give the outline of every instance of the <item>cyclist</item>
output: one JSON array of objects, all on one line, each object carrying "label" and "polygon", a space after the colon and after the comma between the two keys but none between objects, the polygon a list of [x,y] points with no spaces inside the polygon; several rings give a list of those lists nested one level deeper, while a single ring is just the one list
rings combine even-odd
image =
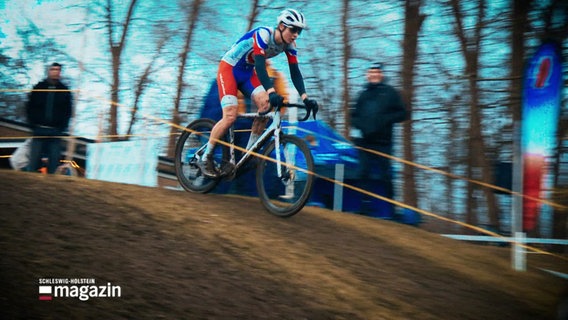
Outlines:
[{"label": "cyclist", "polygon": [[[258,27],[246,33],[224,54],[219,65],[217,80],[223,115],[213,128],[204,154],[198,164],[202,172],[206,177],[213,178],[219,176],[213,160],[213,153],[216,141],[222,137],[236,120],[238,108],[237,94],[239,90],[253,101],[259,112],[267,112],[270,106],[276,107],[282,105],[284,98],[276,92],[266,70],[266,60],[284,52],[287,57],[292,81],[307,108],[318,108],[317,101],[308,98],[306,92],[302,75],[299,69],[295,41],[306,26],[305,18],[299,11],[292,9],[285,9],[278,15],[276,28]],[[248,149],[258,138],[264,129],[266,120],[254,119],[251,135],[247,147]]]}]

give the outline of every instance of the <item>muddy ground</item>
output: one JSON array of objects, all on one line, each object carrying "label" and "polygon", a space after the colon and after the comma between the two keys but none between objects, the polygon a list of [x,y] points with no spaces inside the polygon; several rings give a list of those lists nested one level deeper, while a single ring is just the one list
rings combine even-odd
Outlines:
[{"label": "muddy ground", "polygon": [[[510,268],[510,248],[466,243],[448,239],[422,229],[393,222],[310,207],[290,219],[277,218],[267,213],[256,198],[218,195],[202,195],[170,190],[111,183],[61,176],[50,176],[1,170],[0,175],[0,249],[2,256],[0,263],[0,309],[4,319],[393,319],[553,319],[559,296],[567,287],[567,281],[546,272],[540,268],[568,273],[568,258],[529,253],[528,272],[516,272]],[[52,297],[52,301],[39,301],[39,281],[92,278],[98,286],[110,284],[120,287],[121,296],[112,298],[93,297],[85,301],[74,298]]]}]

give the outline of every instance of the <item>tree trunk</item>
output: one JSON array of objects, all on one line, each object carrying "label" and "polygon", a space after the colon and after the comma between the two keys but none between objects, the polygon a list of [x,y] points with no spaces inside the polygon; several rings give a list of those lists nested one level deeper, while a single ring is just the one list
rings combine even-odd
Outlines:
[{"label": "tree trunk", "polygon": [[[449,103],[447,107],[448,113],[448,119],[450,128],[449,135],[449,144],[446,153],[448,161],[448,172],[455,173],[456,169],[462,164],[460,159],[455,156],[456,153],[459,147],[459,133],[458,112],[454,106],[459,102],[459,96],[456,95]],[[460,220],[457,211],[455,199],[456,195],[455,179],[449,176],[446,176],[447,196],[447,216],[451,219]],[[453,231],[457,232],[458,226],[453,223],[452,230]]]},{"label": "tree trunk", "polygon": [[174,99],[174,106],[172,118],[172,123],[176,126],[171,126],[167,151],[168,149],[167,156],[173,158],[174,156],[176,140],[177,136],[176,135],[179,131],[178,127],[181,122],[179,108],[180,110],[180,104],[184,82],[185,69],[187,61],[187,57],[190,51],[190,47],[194,30],[199,16],[199,11],[204,0],[194,0],[193,2],[191,14],[188,14],[188,28],[182,53],[180,55],[181,59],[179,69],[177,81],[177,88],[176,95]]},{"label": "tree trunk", "polygon": [[[403,151],[404,159],[410,161],[414,161],[412,118],[412,114],[413,108],[412,103],[414,96],[414,68],[417,58],[418,34],[426,16],[420,13],[421,5],[421,0],[406,0],[405,9],[405,36],[403,44],[403,51],[402,84],[402,99],[407,109],[409,121],[403,122]],[[416,181],[414,167],[408,165],[404,165],[403,170],[404,183],[403,200],[404,203],[412,206],[417,207],[417,200]]]},{"label": "tree trunk", "polygon": [[108,133],[111,140],[118,140],[118,107],[120,103],[119,97],[120,81],[120,70],[122,53],[124,49],[127,37],[128,30],[132,19],[137,0],[131,0],[124,23],[121,24],[123,27],[120,39],[116,44],[114,40],[113,36],[115,32],[114,27],[115,23],[112,19],[112,15],[113,9],[111,0],[107,0],[106,15],[107,13],[107,22],[108,41],[111,53],[112,71],[111,100],[109,122],[109,129]]},{"label": "tree trunk", "polygon": [[111,47],[112,57],[112,73],[111,96],[110,112],[109,121],[109,129],[108,134],[110,140],[116,140],[118,135],[118,109],[119,97],[118,92],[120,85],[120,75],[119,77],[120,63],[121,47]]},{"label": "tree trunk", "polygon": [[528,23],[528,13],[532,0],[513,0],[513,9],[511,13],[512,28],[511,53],[511,60],[510,75],[511,81],[509,101],[509,105],[511,112],[513,121],[518,123],[521,119],[521,103],[523,74],[525,59],[525,47],[524,43],[525,39],[525,34]]},{"label": "tree trunk", "polygon": [[127,140],[132,134],[134,130],[134,125],[137,119],[137,113],[140,107],[139,106],[142,100],[143,93],[151,82],[151,75],[156,71],[154,68],[156,61],[162,56],[163,50],[166,45],[171,37],[171,34],[163,34],[157,43],[156,50],[150,61],[140,76],[136,84],[134,91],[134,101],[131,112],[131,116],[130,121],[126,135]]},{"label": "tree trunk", "polygon": [[[482,28],[485,16],[486,3],[485,0],[479,1],[477,20],[473,37],[467,38],[462,13],[458,0],[451,0],[454,15],[456,19],[456,34],[460,41],[461,48],[466,64],[466,74],[470,91],[470,123],[469,138],[471,147],[470,152],[473,161],[473,165],[480,168],[481,174],[481,181],[492,185],[493,181],[492,162],[488,160],[482,129],[482,117],[479,106],[480,96],[480,90],[477,82],[478,78],[478,71],[480,46],[482,35]],[[482,189],[485,196],[489,223],[489,227],[493,230],[500,230],[500,223],[496,199],[495,195],[492,189],[484,187]]]},{"label": "tree trunk", "polygon": [[[467,190],[466,210],[465,215],[465,223],[472,225],[477,225],[477,212],[475,208],[476,199],[475,198],[475,189],[473,184],[468,183],[466,188]],[[473,169],[475,165],[473,154],[474,153],[471,138],[467,142],[467,148],[468,152],[467,161],[467,179],[474,179]],[[467,234],[472,232],[470,229],[464,227],[463,233]],[[470,129],[468,133],[472,130]]]},{"label": "tree trunk", "polygon": [[249,23],[246,31],[252,30],[253,27],[257,17],[258,17],[259,11],[259,5],[258,7],[259,0],[254,0],[252,6],[251,15],[250,13],[249,19]]},{"label": "tree trunk", "polygon": [[349,7],[349,0],[343,0],[342,28],[344,48],[342,66],[343,79],[342,81],[343,95],[342,102],[343,100],[344,129],[343,136],[349,139],[350,119],[350,97],[349,90],[350,86],[349,81],[349,62],[351,54],[351,47],[349,33],[349,27],[347,23],[348,19]]}]

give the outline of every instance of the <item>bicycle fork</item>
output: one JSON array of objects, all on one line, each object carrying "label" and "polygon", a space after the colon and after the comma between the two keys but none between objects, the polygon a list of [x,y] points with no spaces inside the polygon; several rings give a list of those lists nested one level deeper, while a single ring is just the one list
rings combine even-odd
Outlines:
[{"label": "bicycle fork", "polygon": [[277,174],[280,179],[281,179],[285,178],[283,176],[281,163],[280,144],[280,128],[276,128],[275,133],[274,131],[275,150],[276,160],[277,170]]},{"label": "bicycle fork", "polygon": [[229,138],[230,152],[229,150],[230,158],[230,163],[235,165],[236,161],[234,149],[234,143],[235,139],[234,130],[234,126],[231,126],[230,125],[228,135],[229,133]]},{"label": "bicycle fork", "polygon": [[[292,151],[288,149],[290,148],[285,148],[282,153],[286,159],[281,159],[280,128],[275,130],[275,150],[277,170],[277,175],[280,180],[285,186],[285,193],[279,196],[280,198],[285,199],[292,199],[294,196],[294,187],[293,183],[294,177],[294,170],[288,166],[290,165],[289,161],[293,159],[294,155],[289,153]],[[285,160],[284,164],[282,160]]]}]

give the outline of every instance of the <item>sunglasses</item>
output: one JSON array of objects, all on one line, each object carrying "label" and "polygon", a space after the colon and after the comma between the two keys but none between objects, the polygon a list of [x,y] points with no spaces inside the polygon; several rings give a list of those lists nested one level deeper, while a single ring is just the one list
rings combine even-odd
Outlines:
[{"label": "sunglasses", "polygon": [[293,33],[295,33],[299,35],[301,34],[303,29],[299,27],[293,26],[287,26],[288,29]]}]

